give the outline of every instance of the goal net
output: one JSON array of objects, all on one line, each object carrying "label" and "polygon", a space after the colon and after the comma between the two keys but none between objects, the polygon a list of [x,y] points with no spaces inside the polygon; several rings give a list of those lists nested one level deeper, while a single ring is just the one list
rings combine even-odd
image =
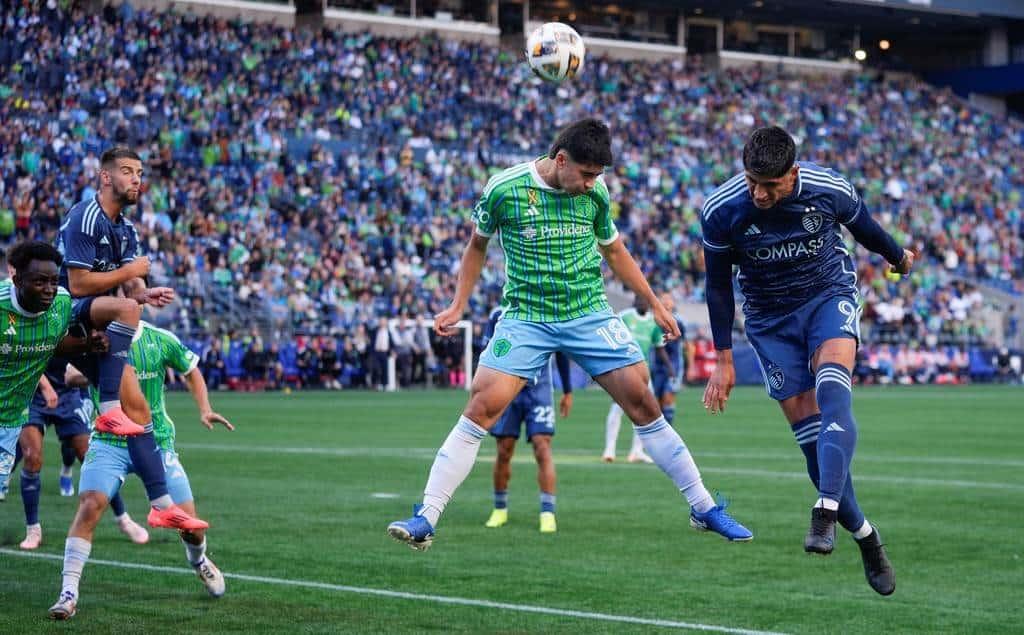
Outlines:
[{"label": "goal net", "polygon": [[[455,324],[461,329],[462,345],[462,366],[465,378],[464,385],[465,390],[469,390],[472,382],[473,370],[472,322],[468,320],[461,320]],[[387,378],[386,391],[393,392],[399,389],[397,362],[395,356],[389,356],[387,363]],[[434,320],[425,318],[422,322],[423,326],[428,330],[428,334],[432,332]],[[389,322],[389,328],[393,330],[398,326],[400,321],[396,318],[392,318]],[[430,386],[429,372],[426,385]]]}]

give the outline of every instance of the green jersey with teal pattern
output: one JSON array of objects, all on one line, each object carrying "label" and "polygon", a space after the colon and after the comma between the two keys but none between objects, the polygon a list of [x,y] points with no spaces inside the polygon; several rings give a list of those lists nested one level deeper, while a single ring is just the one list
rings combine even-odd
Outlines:
[{"label": "green jersey with teal pattern", "polygon": [[[188,373],[198,365],[199,356],[187,347],[173,333],[142,321],[129,351],[129,361],[135,369],[143,393],[152,413],[155,439],[158,445],[165,450],[173,449],[175,430],[173,422],[166,411],[164,386],[167,367],[181,373]],[[126,439],[109,433],[94,432],[92,437],[115,446],[126,447]],[[98,413],[98,391],[92,386],[89,390]]]},{"label": "green jersey with teal pattern", "polygon": [[645,359],[649,359],[651,349],[662,345],[663,337],[663,332],[654,319],[653,312],[649,311],[642,316],[632,307],[621,312],[619,316],[640,347]]},{"label": "green jersey with teal pattern", "polygon": [[498,233],[505,258],[506,278],[503,303],[506,317],[531,322],[561,322],[579,318],[609,308],[604,288],[598,244],[608,245],[617,238],[618,232],[611,217],[609,191],[600,176],[591,191],[580,195],[571,195],[551,187],[540,178],[533,160],[497,173],[489,180],[472,214],[477,233],[488,238]]},{"label": "green jersey with teal pattern", "polygon": [[22,425],[28,418],[28,408],[41,376],[52,357],[57,345],[67,332],[72,314],[72,303],[70,295],[64,288],[58,287],[58,292],[50,308],[40,313],[31,313],[22,308],[18,302],[16,288],[11,280],[0,281],[0,427],[16,427]]}]

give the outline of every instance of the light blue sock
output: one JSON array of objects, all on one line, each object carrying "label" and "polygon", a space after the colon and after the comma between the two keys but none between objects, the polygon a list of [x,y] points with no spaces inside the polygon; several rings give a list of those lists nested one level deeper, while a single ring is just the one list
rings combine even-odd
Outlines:
[{"label": "light blue sock", "polygon": [[670,406],[667,406],[662,409],[665,420],[671,425],[674,425],[674,420],[676,412],[676,409],[674,405]]}]

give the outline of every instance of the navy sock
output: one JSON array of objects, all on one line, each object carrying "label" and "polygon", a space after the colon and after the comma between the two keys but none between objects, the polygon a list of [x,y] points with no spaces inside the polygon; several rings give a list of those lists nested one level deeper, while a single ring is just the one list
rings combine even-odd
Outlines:
[{"label": "navy sock", "polygon": [[494,490],[494,509],[506,509],[508,497],[507,490]]},{"label": "navy sock", "polygon": [[168,494],[165,472],[163,464],[162,455],[157,446],[153,432],[153,425],[150,423],[145,426],[148,431],[144,434],[127,437],[127,444],[130,456],[135,472],[143,482],[149,499],[152,502]]},{"label": "navy sock", "polygon": [[[816,490],[819,486],[819,474],[817,448],[817,444],[821,422],[821,414],[814,414],[792,425],[792,430],[800,448],[805,457],[808,475]],[[855,532],[862,527],[865,519],[857,501],[852,481],[852,475],[848,473],[839,506],[838,519],[840,525],[850,532]]]},{"label": "navy sock", "polygon": [[555,508],[556,496],[553,494],[542,492],[540,494],[540,508],[541,512],[548,512],[555,513]]},{"label": "navy sock", "polygon": [[73,466],[77,457],[77,453],[74,447],[69,443],[62,443],[61,446],[62,463],[64,467],[69,468]]},{"label": "navy sock", "polygon": [[126,510],[123,500],[118,491],[110,501],[110,506],[115,518],[117,518],[125,514]]},{"label": "navy sock", "polygon": [[676,409],[674,405],[670,405],[672,406],[667,406],[662,409],[663,416],[670,425],[673,425]]},{"label": "navy sock", "polygon": [[115,401],[119,399],[120,386],[124,367],[127,361],[127,356],[136,328],[115,321],[110,323],[106,329],[106,334],[109,340],[109,352],[99,358],[99,368],[98,389],[100,403]]},{"label": "navy sock", "polygon": [[837,501],[841,501],[857,439],[857,427],[852,412],[852,398],[850,374],[846,368],[838,364],[828,363],[820,365],[816,374],[817,401],[821,412],[822,421],[818,439],[817,451],[820,476],[819,489],[819,497]]},{"label": "navy sock", "polygon": [[27,527],[38,523],[38,511],[40,496],[40,472],[29,472],[23,469],[21,473],[21,480],[20,484],[26,522]]}]

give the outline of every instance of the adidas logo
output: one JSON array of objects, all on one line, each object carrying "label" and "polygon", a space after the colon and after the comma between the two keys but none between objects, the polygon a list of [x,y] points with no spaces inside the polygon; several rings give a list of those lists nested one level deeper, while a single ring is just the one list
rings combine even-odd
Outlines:
[{"label": "adidas logo", "polygon": [[14,336],[17,334],[15,329],[13,325],[11,325],[4,333],[5,335]]},{"label": "adidas logo", "polygon": [[528,207],[524,215],[527,216],[536,216],[540,214],[539,210],[532,204],[528,206]]},{"label": "adidas logo", "polygon": [[837,422],[833,422],[824,430],[834,432],[845,432],[845,429],[840,426]]},{"label": "adidas logo", "polygon": [[756,225],[752,224],[747,229],[744,234],[746,236],[752,236],[761,234],[762,232]]},{"label": "adidas logo", "polygon": [[102,245],[110,245],[110,243],[107,237],[104,236],[100,239],[99,244]]}]

